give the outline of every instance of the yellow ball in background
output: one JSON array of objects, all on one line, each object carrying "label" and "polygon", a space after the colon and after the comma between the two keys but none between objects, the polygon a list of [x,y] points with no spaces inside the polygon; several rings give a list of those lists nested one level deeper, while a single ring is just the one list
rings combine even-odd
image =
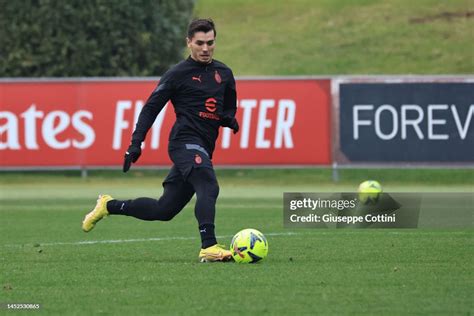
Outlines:
[{"label": "yellow ball in background", "polygon": [[376,204],[380,196],[383,191],[381,184],[377,181],[373,180],[368,180],[361,183],[358,188],[358,197],[360,202],[364,204]]}]

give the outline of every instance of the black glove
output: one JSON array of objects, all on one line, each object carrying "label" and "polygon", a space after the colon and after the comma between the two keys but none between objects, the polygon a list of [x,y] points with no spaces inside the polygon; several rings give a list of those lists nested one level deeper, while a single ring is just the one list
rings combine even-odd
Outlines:
[{"label": "black glove", "polygon": [[123,172],[127,172],[130,168],[133,161],[134,164],[139,158],[141,154],[141,141],[140,143],[134,142],[132,142],[124,156],[123,171]]},{"label": "black glove", "polygon": [[232,129],[234,134],[236,134],[239,130],[239,126],[238,121],[234,118],[236,117],[223,117],[221,120],[221,126],[226,127],[228,127]]}]

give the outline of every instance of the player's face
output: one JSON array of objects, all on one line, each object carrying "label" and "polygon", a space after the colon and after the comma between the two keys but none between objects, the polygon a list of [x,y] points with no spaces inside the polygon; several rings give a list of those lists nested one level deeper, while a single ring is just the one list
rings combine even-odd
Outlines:
[{"label": "player's face", "polygon": [[191,58],[198,62],[207,64],[211,62],[215,46],[215,36],[212,30],[206,33],[202,32],[196,32],[191,39],[187,38],[187,45],[190,49],[191,53]]}]

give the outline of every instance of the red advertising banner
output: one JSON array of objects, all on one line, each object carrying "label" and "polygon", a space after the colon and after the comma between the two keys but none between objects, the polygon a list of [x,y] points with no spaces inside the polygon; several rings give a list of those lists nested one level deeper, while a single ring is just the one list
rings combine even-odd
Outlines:
[{"label": "red advertising banner", "polygon": [[[41,167],[75,167],[120,166],[132,132],[140,111],[157,82],[153,80],[94,81],[90,80],[66,81],[37,81],[0,82],[0,168]],[[331,163],[330,134],[330,80],[293,80],[276,79],[272,80],[237,80],[238,105],[237,118],[240,124],[240,132],[235,135],[227,128],[221,129],[214,156],[214,165],[326,165]],[[160,114],[148,133],[143,153],[136,166],[167,165],[171,164],[167,154],[167,138],[175,119],[173,106],[169,103]]]}]

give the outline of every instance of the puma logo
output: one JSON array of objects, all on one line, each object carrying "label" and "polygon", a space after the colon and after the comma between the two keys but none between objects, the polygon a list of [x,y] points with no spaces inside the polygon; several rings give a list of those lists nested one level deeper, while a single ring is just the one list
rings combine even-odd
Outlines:
[{"label": "puma logo", "polygon": [[201,84],[201,75],[200,75],[197,77],[193,76],[192,79],[193,80],[199,81]]}]

